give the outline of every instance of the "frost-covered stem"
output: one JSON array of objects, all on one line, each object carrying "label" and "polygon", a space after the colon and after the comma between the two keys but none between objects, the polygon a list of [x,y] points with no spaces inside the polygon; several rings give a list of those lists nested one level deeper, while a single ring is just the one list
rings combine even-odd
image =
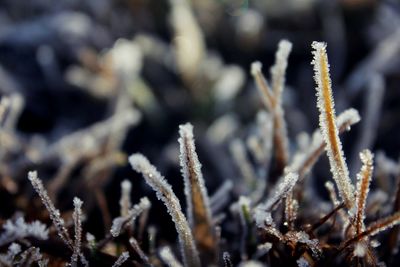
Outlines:
[{"label": "frost-covered stem", "polygon": [[396,212],[395,214],[379,220],[373,223],[369,226],[368,226],[366,230],[350,239],[345,242],[340,248],[340,250],[342,250],[347,247],[351,244],[360,240],[366,237],[371,237],[381,232],[400,224],[400,212]]},{"label": "frost-covered stem", "polygon": [[81,208],[83,203],[79,198],[75,197],[73,201],[74,207],[74,211],[72,216],[73,218],[75,234],[75,237],[73,249],[73,253],[71,258],[71,262],[77,264],[78,258],[80,254],[81,256],[81,247],[82,227],[82,212]]},{"label": "frost-covered stem", "polygon": [[270,111],[273,116],[273,127],[274,131],[273,134],[274,146],[278,176],[282,173],[284,168],[287,164],[289,158],[288,145],[288,140],[283,108],[282,109],[281,97],[284,86],[285,78],[285,74],[287,66],[287,60],[291,50],[292,44],[286,40],[282,40],[279,44],[275,59],[275,64],[271,69],[272,91],[261,71],[262,66],[260,62],[253,62],[251,68],[251,73],[255,79],[258,88],[262,96],[266,108]]},{"label": "frost-covered stem", "polygon": [[122,266],[123,263],[129,259],[129,253],[127,252],[123,252],[118,258],[116,262],[111,266],[114,267],[118,267]]},{"label": "frost-covered stem", "polygon": [[292,49],[292,43],[287,40],[281,40],[278,45],[278,49],[275,55],[275,64],[270,68],[272,89],[274,93],[277,105],[280,105],[282,93],[284,88],[285,82],[285,76],[288,63],[288,58],[290,53]]},{"label": "frost-covered stem", "polygon": [[294,222],[297,216],[297,206],[298,206],[297,202],[294,198],[293,194],[293,190],[292,192],[288,193],[285,199],[285,221],[289,230],[293,230],[294,226]]},{"label": "frost-covered stem", "polygon": [[262,97],[264,104],[270,112],[274,109],[275,104],[275,100],[273,94],[269,85],[267,81],[262,73],[262,66],[261,62],[257,61],[258,62],[253,62],[251,65],[251,74],[254,78],[258,89]]},{"label": "frost-covered stem", "polygon": [[73,243],[67,230],[64,225],[64,221],[60,215],[60,210],[56,209],[53,203],[49,197],[46,190],[43,185],[42,181],[38,177],[36,171],[30,171],[28,174],[28,178],[36,192],[38,193],[43,203],[48,211],[49,211],[50,217],[56,229],[59,236],[68,247],[73,251]]},{"label": "frost-covered stem", "polygon": [[[300,179],[306,175],[311,169],[318,159],[323,152],[326,147],[326,144],[323,139],[319,130],[313,134],[311,143],[306,151],[297,152],[293,158],[292,162],[289,166],[288,169],[299,174]],[[337,118],[337,126],[340,134],[350,129],[350,126],[360,121],[360,117],[357,110],[353,109],[348,109],[340,114]]]},{"label": "frost-covered stem", "polygon": [[[331,182],[329,181],[325,183],[325,187],[327,190],[329,194],[329,196],[333,205],[333,207],[337,207],[341,204],[340,203],[337,197],[337,195],[334,186],[335,185]],[[337,211],[340,217],[344,224],[343,225],[343,229],[346,229],[349,224],[349,217],[347,213],[346,213],[341,209],[340,209]]]},{"label": "frost-covered stem", "polygon": [[325,43],[313,42],[312,46],[314,50],[313,53],[314,58],[312,62],[314,68],[315,76],[314,76],[317,86],[317,95],[318,99],[317,103],[320,113],[320,128],[327,147],[326,148],[329,159],[332,174],[338,188],[340,197],[344,200],[346,207],[350,209],[354,204],[354,187],[351,182],[347,165],[345,161],[344,154],[342,150],[342,146],[338,135],[339,133],[336,123],[336,118],[332,93],[330,76],[329,71],[329,66]]},{"label": "frost-covered stem", "polygon": [[295,173],[290,172],[285,175],[283,179],[276,187],[273,191],[274,193],[267,201],[265,204],[260,204],[259,207],[260,208],[266,211],[270,211],[273,210],[274,206],[275,206],[290,193],[291,193],[299,177],[297,173]]},{"label": "frost-covered stem", "polygon": [[147,256],[143,251],[139,245],[136,239],[132,237],[129,239],[129,243],[137,254],[138,254],[140,258],[146,266],[153,266],[150,262],[148,257]]},{"label": "frost-covered stem", "polygon": [[201,170],[201,164],[199,161],[196,151],[193,133],[193,126],[189,123],[179,126],[179,132],[180,138],[178,139],[180,146],[180,158],[181,172],[184,179],[185,192],[187,204],[187,215],[189,219],[189,224],[193,227],[193,231],[195,239],[199,248],[209,254],[209,257],[216,257],[215,253],[217,249],[215,230],[212,219],[209,199],[203,176]]},{"label": "frost-covered stem", "polygon": [[127,180],[123,180],[125,181],[121,182],[121,196],[119,204],[120,204],[120,215],[124,217],[125,216],[127,216],[131,207],[131,201],[130,197],[131,189],[132,185],[130,181]]},{"label": "frost-covered stem", "polygon": [[151,206],[151,203],[147,197],[144,197],[140,199],[139,203],[134,205],[127,213],[127,215],[115,218],[113,221],[112,226],[110,232],[113,237],[115,237],[119,236],[121,232],[126,226],[130,225],[134,222],[137,217],[145,211],[149,210]]},{"label": "frost-covered stem", "polygon": [[275,154],[278,167],[281,171],[285,167],[289,159],[288,142],[287,132],[286,125],[284,117],[284,113],[282,105],[282,94],[284,87],[286,70],[288,61],[288,57],[291,51],[292,45],[289,41],[285,40],[281,40],[278,45],[278,49],[275,56],[275,63],[271,70],[272,89],[274,93],[274,97],[275,99],[273,107],[274,123],[274,136]]},{"label": "frost-covered stem", "polygon": [[178,199],[170,186],[165,179],[148,160],[141,154],[134,154],[129,157],[129,162],[134,170],[142,174],[147,183],[155,190],[158,198],[163,201],[171,217],[175,224],[176,229],[178,233],[179,240],[181,247],[181,251],[185,266],[194,267],[200,267],[200,261],[198,253],[192,234],[190,227],[182,210]]},{"label": "frost-covered stem", "polygon": [[356,201],[356,210],[355,219],[356,235],[358,235],[365,229],[364,223],[366,202],[368,194],[373,171],[373,154],[368,150],[363,150],[360,154],[362,165],[360,172],[357,176],[358,184],[357,182]]}]

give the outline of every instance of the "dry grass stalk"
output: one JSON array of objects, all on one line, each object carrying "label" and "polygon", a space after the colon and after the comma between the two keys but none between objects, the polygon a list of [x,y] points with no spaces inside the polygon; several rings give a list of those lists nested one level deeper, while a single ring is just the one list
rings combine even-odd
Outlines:
[{"label": "dry grass stalk", "polygon": [[357,242],[361,240],[366,237],[371,237],[381,232],[400,224],[400,212],[399,212],[394,213],[394,214],[379,220],[373,223],[364,231],[343,243],[340,248],[339,250],[342,250],[350,245],[355,242]]},{"label": "dry grass stalk", "polygon": [[203,176],[201,170],[201,166],[196,151],[193,133],[193,126],[189,123],[179,126],[180,162],[181,170],[184,180],[186,200],[187,200],[187,214],[190,224],[193,228],[193,233],[197,244],[200,250],[215,260],[217,249],[217,244],[215,230],[211,214],[210,203]]},{"label": "dry grass stalk", "polygon": [[[293,158],[292,163],[288,166],[288,170],[295,172],[299,174],[300,179],[304,177],[310,171],[321,155],[326,147],[326,144],[323,139],[319,130],[314,132],[311,142],[306,151],[297,152]],[[337,118],[336,122],[339,133],[343,133],[344,131],[349,130],[352,125],[360,121],[360,117],[356,109],[348,109],[340,114]]]},{"label": "dry grass stalk", "polygon": [[355,225],[356,235],[359,235],[363,231],[365,227],[364,223],[366,202],[369,190],[369,186],[371,181],[373,170],[373,154],[368,150],[364,150],[360,153],[360,157],[362,162],[362,167],[360,172],[357,176],[358,181],[357,185],[356,198],[356,204]]},{"label": "dry grass stalk", "polygon": [[340,197],[344,200],[346,207],[350,209],[354,204],[354,187],[351,182],[347,165],[345,161],[344,154],[342,150],[342,146],[338,135],[339,133],[336,123],[336,118],[332,93],[328,59],[326,49],[326,44],[317,42],[313,42],[312,46],[314,50],[313,53],[314,58],[312,62],[314,69],[315,75],[314,77],[317,84],[317,95],[318,99],[317,103],[320,113],[320,128],[327,147],[326,147],[333,177],[338,188]]},{"label": "dry grass stalk", "polygon": [[38,177],[36,171],[32,171],[28,173],[28,178],[32,184],[33,187],[36,191],[40,197],[47,210],[49,211],[50,217],[56,229],[59,236],[66,245],[72,250],[74,246],[71,238],[65,226],[64,220],[61,218],[60,211],[56,209],[53,203],[49,197],[47,192],[43,185],[42,181]]},{"label": "dry grass stalk", "polygon": [[288,40],[283,40],[279,43],[274,66],[271,69],[272,89],[269,85],[261,71],[261,62],[254,62],[251,67],[251,73],[255,79],[258,88],[262,96],[262,98],[267,109],[273,114],[274,144],[276,163],[278,175],[282,174],[284,168],[287,164],[289,158],[288,143],[288,139],[286,129],[286,124],[284,118],[284,113],[282,108],[281,97],[284,86],[288,57],[290,53],[292,45]]},{"label": "dry grass stalk", "polygon": [[134,154],[129,157],[129,162],[134,170],[142,174],[146,181],[156,192],[158,198],[163,201],[175,225],[177,231],[181,248],[181,251],[185,266],[194,267],[201,267],[198,253],[192,234],[191,229],[182,210],[178,199],[170,186],[165,179],[148,160],[147,158],[140,154]]}]

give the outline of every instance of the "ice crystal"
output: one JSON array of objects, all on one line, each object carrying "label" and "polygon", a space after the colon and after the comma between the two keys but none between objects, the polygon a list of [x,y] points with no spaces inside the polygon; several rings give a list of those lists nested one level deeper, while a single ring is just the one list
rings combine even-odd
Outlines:
[{"label": "ice crystal", "polygon": [[156,192],[157,197],[164,203],[171,217],[175,224],[176,229],[178,233],[181,250],[185,265],[192,266],[200,266],[200,262],[196,246],[194,242],[191,230],[185,216],[182,212],[181,206],[178,199],[170,186],[165,179],[147,159],[142,154],[134,154],[129,157],[129,162],[134,170],[142,174],[146,181]]},{"label": "ice crystal", "polygon": [[7,220],[3,226],[4,231],[0,237],[0,247],[8,243],[27,237],[33,237],[42,240],[46,240],[48,237],[48,230],[45,225],[38,221],[34,221],[30,223],[26,223],[23,217],[20,217],[14,221],[12,220]]},{"label": "ice crystal", "polygon": [[317,86],[317,104],[320,114],[320,126],[323,137],[327,146],[326,148],[329,159],[332,174],[338,188],[340,196],[344,200],[347,207],[350,208],[354,205],[354,188],[351,182],[347,165],[344,156],[341,143],[338,135],[339,133],[336,123],[336,118],[332,93],[330,76],[329,71],[329,66],[325,43],[313,42],[312,46],[314,50],[313,53],[314,58],[312,62],[314,68],[315,76],[314,76]]}]

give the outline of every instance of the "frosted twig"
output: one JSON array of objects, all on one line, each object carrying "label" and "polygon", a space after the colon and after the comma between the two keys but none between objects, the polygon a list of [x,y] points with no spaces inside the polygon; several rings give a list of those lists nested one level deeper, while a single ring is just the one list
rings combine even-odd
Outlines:
[{"label": "frosted twig", "polygon": [[[325,184],[325,188],[326,188],[329,194],[329,196],[333,205],[333,207],[338,207],[340,204],[339,200],[338,200],[334,185],[332,182],[328,181]],[[349,224],[349,218],[348,214],[343,211],[343,209],[340,209],[337,211],[340,217],[343,222],[343,229],[346,229]]]},{"label": "frosted twig", "polygon": [[286,165],[289,158],[288,145],[288,139],[286,129],[286,124],[284,118],[284,114],[281,101],[281,96],[284,86],[284,78],[287,65],[287,59],[291,49],[291,43],[283,39],[279,44],[278,50],[276,54],[276,59],[275,64],[271,69],[272,91],[261,71],[261,63],[257,62],[253,63],[251,67],[251,73],[254,77],[258,88],[262,96],[262,98],[267,109],[272,113],[273,117],[274,132],[273,134],[275,155],[276,159],[277,169],[281,172]]},{"label": "frosted twig", "polygon": [[73,251],[73,243],[67,230],[64,225],[64,221],[60,215],[60,210],[56,209],[53,203],[49,197],[46,190],[43,186],[42,181],[38,177],[36,171],[30,171],[28,174],[28,178],[32,184],[33,188],[35,189],[49,213],[52,221],[56,229],[59,236],[66,245]]},{"label": "frosted twig", "polygon": [[364,227],[365,210],[366,202],[369,190],[369,188],[372,176],[373,168],[373,154],[368,150],[364,150],[360,153],[360,157],[362,162],[362,167],[359,174],[357,176],[358,184],[357,182],[356,201],[356,210],[355,219],[356,235],[358,235],[364,230],[365,226]]},{"label": "frosted twig", "polygon": [[313,42],[312,46],[314,50],[313,53],[314,58],[312,62],[314,68],[315,76],[314,76],[317,86],[317,103],[320,113],[320,128],[327,147],[326,148],[329,159],[332,174],[338,188],[340,197],[342,198],[349,209],[354,205],[354,187],[351,182],[347,165],[345,161],[344,154],[342,150],[342,146],[338,135],[339,133],[336,123],[336,118],[332,93],[328,59],[326,49],[326,44],[317,42]]},{"label": "frosted twig", "polygon": [[295,221],[297,216],[298,204],[297,200],[294,199],[293,195],[293,191],[289,193],[288,193],[285,199],[285,208],[284,212],[285,218],[285,223],[286,223],[289,230],[292,230],[294,226],[294,221]]},{"label": "frosted twig", "polygon": [[[318,130],[313,133],[311,143],[305,151],[298,151],[294,156],[291,164],[287,168],[288,172],[289,171],[300,173],[299,174],[300,179],[308,173],[319,158],[326,146],[326,144],[323,139],[319,130]],[[341,113],[337,118],[337,126],[340,133],[350,129],[350,126],[360,121],[360,117],[356,109],[348,109]]]},{"label": "frosted twig", "polygon": [[122,266],[123,263],[129,259],[129,253],[127,252],[123,252],[118,258],[116,262],[111,266],[114,267],[118,267]]},{"label": "frosted twig", "polygon": [[131,189],[132,185],[130,181],[126,180],[125,179],[122,183],[121,181],[121,196],[119,204],[120,204],[120,215],[124,217],[128,215],[129,210],[131,207],[131,201],[130,197]]},{"label": "frosted twig", "polygon": [[77,265],[79,256],[82,260],[83,258],[82,263],[86,263],[86,260],[81,252],[82,227],[82,212],[81,208],[83,203],[79,198],[75,197],[73,200],[74,207],[74,211],[72,217],[73,217],[74,225],[75,237],[73,249],[73,253],[71,257],[72,266],[73,264]]},{"label": "frosted twig", "polygon": [[149,258],[147,256],[143,251],[139,245],[136,239],[132,237],[129,240],[129,242],[132,247],[139,256],[140,258],[146,266],[152,266],[154,265],[150,264]]},{"label": "frosted twig", "polygon": [[147,197],[142,197],[144,198],[141,198],[139,203],[134,205],[127,213],[127,215],[125,216],[118,217],[113,220],[112,226],[110,231],[112,236],[115,237],[119,236],[123,228],[132,224],[135,220],[143,211],[148,210],[151,206],[151,204]]},{"label": "frosted twig", "polygon": [[288,57],[291,51],[292,45],[289,41],[285,40],[279,41],[277,52],[275,56],[275,62],[274,66],[270,69],[271,74],[272,88],[274,95],[275,100],[274,103],[274,110],[270,112],[272,112],[274,116],[274,137],[275,155],[278,166],[278,168],[283,169],[287,164],[289,158],[288,143],[286,124],[284,117],[284,112],[282,106],[282,93],[284,88],[285,82],[285,77],[288,59]]},{"label": "frosted twig", "polygon": [[159,253],[162,260],[168,267],[183,267],[181,263],[177,260],[175,256],[172,252],[170,248],[167,246],[165,246],[161,248]]},{"label": "frosted twig", "polygon": [[371,237],[381,232],[400,224],[400,212],[397,212],[385,218],[379,220],[373,223],[369,226],[366,229],[366,230],[343,243],[343,245],[341,245],[339,250],[342,250],[347,247],[351,244],[360,240],[366,237]]},{"label": "frosted twig", "polygon": [[253,62],[251,65],[251,74],[254,78],[258,89],[259,90],[263,100],[264,104],[267,108],[269,111],[273,111],[275,104],[275,100],[273,94],[269,85],[267,81],[262,73],[262,63],[258,61],[257,62]]},{"label": "frosted twig", "polygon": [[212,220],[209,199],[203,176],[201,170],[201,166],[196,151],[193,133],[193,126],[189,123],[179,126],[179,132],[180,138],[178,139],[180,146],[180,160],[181,172],[184,179],[185,192],[187,204],[187,215],[189,220],[189,224],[193,227],[193,231],[196,242],[200,249],[212,257],[216,257],[215,253],[217,248],[216,239],[213,222]]},{"label": "frosted twig", "polygon": [[285,80],[286,69],[288,64],[288,58],[292,48],[292,43],[286,40],[281,40],[278,45],[278,49],[275,55],[275,64],[271,67],[270,71],[271,75],[271,81],[272,87],[277,105],[280,105],[281,100],[282,92],[284,88]]},{"label": "frosted twig", "polygon": [[283,181],[280,182],[273,191],[273,195],[269,197],[265,204],[261,204],[257,207],[266,211],[270,211],[283,199],[292,191],[299,177],[297,173],[288,172],[284,177]]},{"label": "frosted twig", "polygon": [[165,179],[148,160],[147,158],[140,154],[134,154],[129,157],[129,162],[134,170],[142,174],[146,181],[156,192],[158,199],[163,201],[171,217],[175,224],[176,229],[178,233],[179,240],[181,247],[181,251],[185,266],[196,267],[200,267],[200,261],[198,253],[192,234],[191,230],[185,216],[182,212],[181,206],[178,199],[170,186]]}]

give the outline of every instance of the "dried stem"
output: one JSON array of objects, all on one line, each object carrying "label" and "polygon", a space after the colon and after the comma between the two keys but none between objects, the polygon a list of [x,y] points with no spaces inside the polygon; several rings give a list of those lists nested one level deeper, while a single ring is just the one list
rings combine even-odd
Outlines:
[{"label": "dried stem", "polygon": [[200,251],[208,255],[208,258],[216,259],[216,255],[217,247],[215,230],[212,219],[209,199],[203,176],[201,170],[201,166],[196,151],[193,133],[193,126],[189,123],[179,126],[179,132],[180,136],[179,140],[180,148],[180,160],[181,170],[184,180],[186,200],[187,202],[187,214],[190,224],[193,228],[193,232],[196,242],[199,247]]},{"label": "dried stem", "polygon": [[134,154],[129,157],[129,162],[134,170],[142,174],[146,181],[156,192],[158,198],[163,201],[167,209],[175,224],[176,229],[178,233],[181,250],[185,266],[196,267],[200,267],[200,261],[198,253],[192,234],[190,227],[185,216],[182,212],[181,206],[178,199],[170,186],[165,179],[147,159],[142,154]]},{"label": "dried stem", "polygon": [[49,211],[50,217],[56,229],[59,236],[68,247],[73,251],[73,243],[67,230],[64,225],[64,221],[60,215],[60,210],[56,209],[53,203],[49,197],[47,192],[43,185],[42,181],[38,177],[36,171],[32,171],[28,173],[28,178],[32,184],[32,185],[40,197],[47,210]]},{"label": "dried stem", "polygon": [[373,154],[368,150],[364,150],[360,153],[360,157],[362,162],[362,167],[360,172],[357,176],[358,181],[357,185],[356,198],[356,210],[355,219],[356,235],[359,235],[363,231],[365,227],[364,223],[365,213],[366,200],[368,195],[370,182],[372,177],[373,167]]},{"label": "dried stem", "polygon": [[373,223],[369,226],[368,225],[367,229],[359,234],[348,240],[342,245],[340,246],[339,251],[340,251],[352,244],[352,243],[357,242],[362,239],[366,237],[370,237],[397,225],[400,224],[400,212],[396,212],[395,214],[379,220]]},{"label": "dried stem", "polygon": [[314,50],[313,53],[314,58],[312,62],[314,66],[315,78],[317,85],[317,94],[318,100],[317,102],[320,113],[320,128],[327,147],[327,152],[329,159],[332,174],[338,188],[340,197],[344,200],[346,207],[350,209],[354,204],[354,187],[351,182],[347,165],[345,161],[341,143],[338,135],[339,133],[336,123],[336,118],[332,93],[328,59],[326,49],[326,44],[317,42],[313,42],[312,46]]}]

